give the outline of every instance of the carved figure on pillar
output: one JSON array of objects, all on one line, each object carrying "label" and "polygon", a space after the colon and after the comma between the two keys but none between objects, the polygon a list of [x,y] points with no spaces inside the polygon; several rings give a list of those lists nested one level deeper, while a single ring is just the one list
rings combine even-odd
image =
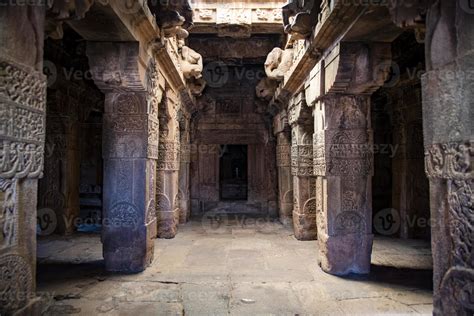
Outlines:
[{"label": "carved figure on pillar", "polygon": [[277,138],[277,146],[276,151],[277,157],[278,179],[279,205],[279,218],[281,223],[285,225],[292,223],[293,201],[293,177],[291,173],[291,130],[288,123],[286,111],[282,111],[274,118],[274,132]]},{"label": "carved figure on pillar", "polygon": [[291,126],[291,142],[291,173],[293,177],[293,225],[296,238],[300,240],[313,240],[317,238],[316,213],[314,199],[315,194],[314,189],[313,166],[313,154],[312,141],[313,127],[311,123],[311,113],[310,109],[306,104],[303,93],[299,93],[290,103],[288,110],[288,119]]},{"label": "carved figure on pillar", "polygon": [[174,238],[177,233],[180,212],[179,209],[179,194],[180,144],[180,134],[178,118],[178,113],[180,105],[178,97],[171,88],[166,88],[165,97],[160,105],[159,117],[160,121],[159,144],[157,167],[157,190],[156,194],[157,212],[157,234],[159,238]]},{"label": "carved figure on pillar", "polygon": [[180,212],[179,217],[179,223],[186,223],[189,219],[191,213],[190,196],[190,164],[191,160],[190,135],[190,119],[189,114],[185,113],[181,110],[180,131],[180,158],[179,181],[179,208]]}]

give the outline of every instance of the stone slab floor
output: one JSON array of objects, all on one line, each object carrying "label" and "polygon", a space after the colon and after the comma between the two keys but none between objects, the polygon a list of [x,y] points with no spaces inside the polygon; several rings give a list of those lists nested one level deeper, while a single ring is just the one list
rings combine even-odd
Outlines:
[{"label": "stone slab floor", "polygon": [[75,235],[71,237],[47,237],[38,241],[38,290],[45,299],[45,315],[184,315],[373,315],[432,314],[432,264],[429,244],[425,242],[385,238],[377,238],[374,244],[372,273],[368,276],[337,277],[323,273],[317,265],[317,241],[302,242],[295,239],[291,230],[274,221],[266,221],[240,217],[216,222],[194,220],[182,226],[175,240],[155,240],[155,261],[144,273],[132,275],[107,274],[103,268],[100,239],[98,235]]}]

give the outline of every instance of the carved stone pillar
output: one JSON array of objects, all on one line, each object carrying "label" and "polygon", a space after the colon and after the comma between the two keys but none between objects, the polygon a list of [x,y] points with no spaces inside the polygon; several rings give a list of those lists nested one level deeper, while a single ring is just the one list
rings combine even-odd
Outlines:
[{"label": "carved stone pillar", "polygon": [[472,5],[467,1],[439,1],[429,8],[427,18],[426,41],[427,71],[422,80],[424,140],[425,148],[425,166],[430,185],[430,194],[433,262],[434,266],[434,315],[472,315],[474,311],[474,172],[473,164],[474,118],[474,78],[472,74],[474,65],[474,35],[472,31],[474,24]]},{"label": "carved stone pillar", "polygon": [[44,171],[44,177],[39,183],[39,199],[38,203],[39,209],[48,208],[55,212],[57,220],[57,225],[56,232],[62,234],[72,234],[76,228],[74,226],[75,220],[79,215],[80,208],[79,197],[80,167],[79,138],[79,129],[78,106],[77,102],[59,91],[48,90],[48,107],[47,114],[46,151]]},{"label": "carved stone pillar", "polygon": [[[158,148],[158,105],[161,99],[161,92],[157,84],[159,79],[158,70],[153,62],[148,63],[148,69],[139,69],[141,64],[138,56],[139,48],[138,43],[88,43],[88,54],[96,84],[106,93],[103,135],[104,181],[104,209],[102,239],[106,269],[110,271],[135,272],[143,271],[153,260],[154,245],[153,239],[156,235],[155,200],[155,182],[154,177]],[[147,78],[140,77],[146,72]]]},{"label": "carved stone pillar", "polygon": [[[429,220],[430,216],[429,208],[428,181],[424,172],[424,161],[421,95],[421,84],[418,82],[407,82],[402,85],[398,85],[395,89],[396,93],[391,93],[392,103],[393,141],[394,147],[392,163],[392,207],[399,211],[400,219],[400,238],[418,238],[422,237],[429,240],[430,234],[430,225],[418,226],[418,218]],[[415,103],[413,100],[413,96],[417,97]]]},{"label": "carved stone pillar", "polygon": [[160,118],[159,144],[158,159],[156,171],[157,173],[157,190],[156,194],[157,208],[157,216],[158,238],[174,238],[177,233],[180,212],[179,209],[179,175],[180,159],[179,155],[180,149],[180,134],[178,118],[177,117],[178,113],[179,101],[177,96],[171,88],[166,88],[165,97],[163,101],[160,105],[159,120]]},{"label": "carved stone pillar", "polygon": [[0,315],[23,315],[40,314],[39,298],[35,298],[36,278],[36,223],[37,189],[38,178],[42,177],[44,151],[46,96],[46,79],[42,72],[44,13],[44,5],[31,1],[22,5],[3,4],[0,13],[0,92]]},{"label": "carved stone pillar", "polygon": [[293,201],[293,178],[291,172],[291,130],[288,123],[286,112],[282,112],[275,117],[274,122],[274,130],[277,140],[276,154],[277,154],[278,181],[279,203],[279,218],[281,223],[285,225],[292,223]]},{"label": "carved stone pillar", "polygon": [[291,173],[293,177],[293,212],[292,214],[295,237],[299,240],[313,240],[317,238],[316,215],[315,200],[313,166],[313,152],[312,141],[313,127],[311,123],[311,113],[310,109],[306,104],[303,92],[291,101],[288,109],[289,123],[291,124],[292,134],[291,159]]},{"label": "carved stone pillar", "polygon": [[191,151],[190,144],[189,117],[183,114],[181,121],[180,132],[180,158],[179,181],[179,223],[186,223],[189,219],[191,212],[190,187],[190,173]]},{"label": "carved stone pillar", "polygon": [[370,95],[382,85],[387,77],[391,56],[391,46],[385,43],[350,43],[340,42],[327,59],[320,62],[312,71],[310,83],[306,85],[306,94],[309,104],[313,105],[314,129],[313,145],[314,159],[314,174],[317,178],[315,183],[319,252],[319,264],[325,272],[338,275],[353,273],[369,274],[372,248],[372,202],[371,181],[373,160],[372,155],[373,137],[370,114]]},{"label": "carved stone pillar", "polygon": [[323,270],[331,274],[366,273],[370,272],[370,263],[373,235],[371,234],[372,200],[371,183],[372,161],[372,133],[370,127],[370,98],[366,96],[342,95],[332,95],[326,97],[322,103],[315,107],[314,168],[316,178],[316,205],[318,220],[319,262]]}]

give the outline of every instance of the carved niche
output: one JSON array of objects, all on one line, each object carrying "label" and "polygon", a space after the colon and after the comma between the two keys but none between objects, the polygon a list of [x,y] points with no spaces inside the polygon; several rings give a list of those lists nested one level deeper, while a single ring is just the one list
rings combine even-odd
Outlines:
[{"label": "carved niche", "polygon": [[46,80],[44,75],[28,70],[17,64],[4,60],[0,60],[0,140],[0,178],[38,178],[42,176],[43,166],[45,131]]}]

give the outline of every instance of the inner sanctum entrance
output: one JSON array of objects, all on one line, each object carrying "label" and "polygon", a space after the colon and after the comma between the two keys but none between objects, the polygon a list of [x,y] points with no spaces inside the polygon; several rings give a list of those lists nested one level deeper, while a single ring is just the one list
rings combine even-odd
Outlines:
[{"label": "inner sanctum entrance", "polygon": [[248,164],[248,149],[247,145],[222,145],[220,149],[220,166],[219,170],[220,188],[220,200],[231,200],[238,201],[247,200],[248,196],[247,192],[248,188],[247,166]]}]

